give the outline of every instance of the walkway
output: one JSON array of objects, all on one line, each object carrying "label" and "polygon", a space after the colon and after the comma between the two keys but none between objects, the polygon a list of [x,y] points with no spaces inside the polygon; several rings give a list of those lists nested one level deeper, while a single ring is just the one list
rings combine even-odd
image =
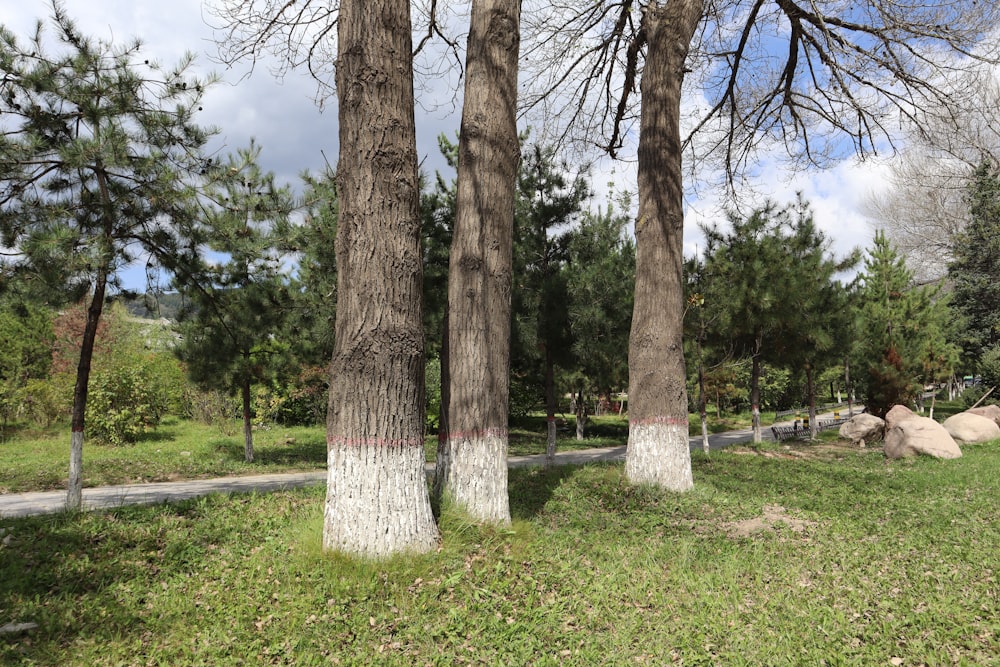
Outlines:
[{"label": "walkway", "polygon": [[[326,472],[322,470],[302,473],[286,473],[114,486],[83,488],[83,505],[86,510],[115,508],[127,505],[152,504],[177,501],[217,493],[260,493],[324,483],[326,479]],[[66,491],[62,490],[0,495],[0,518],[20,517],[61,512],[65,507]],[[615,447],[557,452],[556,465],[572,465],[603,461],[619,461],[625,458],[625,445]],[[717,450],[752,439],[752,431],[748,429],[709,435],[710,450]],[[545,455],[513,456],[508,461],[511,467],[544,466]],[[699,435],[689,440],[691,451],[702,450],[702,441]],[[772,440],[770,428],[762,428],[764,439]],[[433,473],[433,464],[427,464],[428,471]]]}]

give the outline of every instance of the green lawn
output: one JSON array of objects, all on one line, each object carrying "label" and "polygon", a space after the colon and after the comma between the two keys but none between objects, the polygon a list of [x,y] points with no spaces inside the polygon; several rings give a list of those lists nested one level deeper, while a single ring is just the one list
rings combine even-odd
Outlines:
[{"label": "green lawn", "polygon": [[777,446],[694,457],[695,489],[679,496],[626,485],[620,466],[511,470],[510,491],[515,524],[508,530],[478,528],[446,509],[439,552],[371,564],[321,553],[323,486],[259,496],[210,497],[168,506],[126,508],[108,512],[0,521],[0,622],[37,623],[37,630],[0,637],[0,665],[195,665],[282,664],[309,665],[615,665],[638,664],[737,665],[1000,665],[1000,443],[965,447],[963,458],[949,462],[924,458],[888,463],[879,450],[859,451],[835,445]]},{"label": "green lawn", "polygon": [[[324,427],[300,428],[275,427],[255,432],[255,462],[245,463],[242,435],[225,436],[216,428],[190,421],[167,418],[161,425],[145,434],[139,442],[125,446],[105,446],[93,441],[86,442],[84,448],[84,485],[88,487],[105,485],[294,471],[322,470],[326,465],[326,441]],[[69,430],[67,426],[65,431],[41,434],[24,433],[0,441],[0,493],[65,489],[68,474]],[[557,450],[565,450],[624,445],[627,439],[627,420],[616,417],[592,418],[587,438],[581,441],[575,439],[575,422],[571,419],[559,427]],[[546,423],[543,415],[518,419],[510,428],[510,455],[544,454],[546,445]],[[435,460],[437,437],[431,435],[426,442],[427,461]]]}]

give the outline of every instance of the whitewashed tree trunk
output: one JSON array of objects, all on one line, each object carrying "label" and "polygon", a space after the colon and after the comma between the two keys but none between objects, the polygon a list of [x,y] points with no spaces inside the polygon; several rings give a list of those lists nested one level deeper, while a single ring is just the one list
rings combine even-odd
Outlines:
[{"label": "whitewashed tree trunk", "polygon": [[395,445],[374,441],[330,447],[328,454],[328,491],[325,512],[324,548],[375,557],[382,557],[405,551],[424,552],[433,550],[437,544],[437,534],[428,497],[423,448],[404,443]]},{"label": "whitewashed tree trunk", "polygon": [[438,535],[431,509],[424,465],[424,365],[421,305],[422,277],[409,3],[405,0],[344,0],[339,7],[337,80],[340,128],[340,159],[337,171],[339,211],[337,238],[338,297],[327,423],[328,478],[323,537],[324,548],[364,556],[381,557],[402,552],[426,552],[436,547]]},{"label": "whitewashed tree trunk", "polygon": [[519,48],[520,1],[516,0],[472,0],[459,150],[455,222],[449,268],[449,399],[447,436],[439,445],[434,488],[479,521],[502,524],[510,523],[507,477],[510,325],[514,199],[520,148],[516,127],[517,63]]},{"label": "whitewashed tree trunk", "polygon": [[702,0],[671,0],[647,3],[642,20],[648,47],[641,82],[641,104],[638,155],[638,218],[635,225],[636,247],[636,276],[633,317],[629,343],[629,378],[630,422],[625,471],[630,482],[639,484],[648,483],[672,490],[685,490],[692,486],[682,334],[683,293],[683,198],[680,129],[681,87],[688,48],[703,10]]}]

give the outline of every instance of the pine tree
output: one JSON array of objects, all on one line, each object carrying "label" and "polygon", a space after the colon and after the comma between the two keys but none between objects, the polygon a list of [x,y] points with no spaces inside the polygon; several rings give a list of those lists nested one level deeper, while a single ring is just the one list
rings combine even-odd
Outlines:
[{"label": "pine tree", "polygon": [[948,347],[948,331],[953,318],[947,300],[941,292],[941,286],[914,286],[912,273],[906,266],[904,260],[891,246],[884,233],[878,231],[860,274],[861,331],[855,356],[860,361],[858,373],[865,390],[866,409],[872,414],[883,416],[895,404],[910,404],[921,392],[921,379],[924,375],[924,361],[930,355],[953,356]]},{"label": "pine tree", "polygon": [[572,233],[568,228],[580,212],[582,203],[588,195],[588,187],[582,176],[570,178],[568,165],[557,163],[554,149],[532,145],[524,149],[518,177],[514,225],[511,368],[512,383],[542,389],[547,419],[547,460],[550,465],[554,462],[556,439],[555,414],[557,407],[555,367],[569,368],[572,356],[567,264]]},{"label": "pine tree", "polygon": [[953,261],[949,268],[949,276],[954,284],[953,305],[964,318],[963,349],[968,360],[974,367],[986,349],[1000,345],[1000,171],[991,162],[983,161],[976,169],[969,196],[971,218],[963,231],[956,235],[952,248]]},{"label": "pine tree", "polygon": [[191,307],[182,316],[182,339],[177,351],[186,362],[192,379],[203,387],[237,392],[240,396],[245,460],[250,463],[254,458],[251,403],[253,385],[273,377],[286,350],[280,339],[289,306],[289,287],[283,268],[285,256],[281,241],[290,235],[289,216],[294,206],[290,190],[275,185],[273,174],[262,172],[258,164],[260,147],[253,144],[229,158],[206,188],[206,197],[213,204],[205,209],[201,234],[207,248],[224,258],[207,266],[192,279],[178,279],[178,287],[187,293]]},{"label": "pine tree", "polygon": [[59,46],[53,49],[41,27],[25,47],[8,31],[0,27],[0,103],[5,127],[0,139],[0,244],[17,250],[15,273],[28,283],[49,285],[49,295],[61,294],[70,303],[87,296],[89,303],[80,351],[72,413],[68,508],[82,506],[82,457],[87,396],[94,342],[106,299],[120,287],[119,271],[140,259],[180,274],[196,263],[197,243],[190,238],[191,202],[199,174],[210,167],[201,150],[212,133],[194,123],[205,89],[211,82],[191,75],[192,56],[167,69],[145,58],[139,40],[118,46],[81,35],[58,2],[53,4],[53,25]]}]

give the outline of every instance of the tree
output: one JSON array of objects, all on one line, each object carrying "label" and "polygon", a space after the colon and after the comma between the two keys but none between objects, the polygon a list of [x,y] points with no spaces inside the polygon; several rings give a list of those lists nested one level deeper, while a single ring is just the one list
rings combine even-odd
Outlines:
[{"label": "tree", "polygon": [[466,54],[466,76],[459,141],[458,184],[449,271],[447,355],[442,370],[449,383],[445,422],[447,426],[446,438],[439,441],[434,488],[467,510],[476,520],[501,524],[510,523],[507,475],[512,236],[517,166],[520,150],[515,118],[517,89],[520,0],[473,0]]},{"label": "tree", "polygon": [[859,349],[854,355],[860,360],[860,380],[865,388],[865,405],[870,413],[882,417],[893,405],[910,403],[921,391],[920,379],[924,376],[924,361],[930,354],[950,356],[947,346],[947,331],[953,318],[947,300],[941,292],[941,286],[915,286],[911,272],[900,255],[890,244],[884,233],[880,231],[876,235],[859,279],[861,285],[859,294],[862,328],[858,341]]},{"label": "tree", "polygon": [[[689,165],[720,166],[731,186],[753,171],[753,158],[763,150],[780,145],[794,161],[827,165],[850,150],[863,155],[873,152],[883,140],[892,141],[895,119],[931,105],[947,109],[957,102],[939,82],[940,73],[998,61],[998,42],[992,30],[1000,14],[997,4],[968,0],[944,3],[846,3],[829,0],[800,4],[792,0],[708,3],[703,0],[605,0],[572,6],[533,6],[524,12],[528,19],[525,60],[538,64],[524,79],[531,84],[524,105],[557,120],[548,129],[560,138],[580,137],[617,155],[638,124],[638,195],[636,287],[630,350],[630,431],[626,470],[629,480],[680,490],[691,487],[682,342],[682,232],[684,197],[682,155],[687,150]],[[690,135],[681,139],[682,85],[693,86],[692,117],[684,120]],[[633,100],[637,81],[641,103],[637,113]]]},{"label": "tree", "polygon": [[89,303],[80,351],[73,402],[68,508],[80,508],[82,497],[82,458],[88,385],[95,338],[106,298],[119,287],[118,272],[142,256],[174,273],[193,261],[198,249],[186,239],[192,181],[207,166],[201,150],[211,133],[193,122],[208,82],[194,77],[189,70],[192,60],[189,55],[169,70],[143,58],[138,40],[119,47],[81,35],[58,3],[53,4],[53,23],[62,51],[52,52],[42,25],[25,48],[4,28],[0,34],[0,66],[3,76],[0,92],[4,129],[0,142],[0,229],[4,246],[16,249],[15,264],[25,280],[46,281],[73,301],[87,295]]},{"label": "tree", "polygon": [[190,307],[181,314],[181,342],[176,351],[185,360],[192,379],[203,388],[239,392],[242,409],[245,461],[252,462],[254,458],[251,399],[252,386],[274,377],[285,347],[279,340],[289,304],[288,281],[284,275],[282,241],[290,236],[289,216],[294,206],[289,189],[275,186],[273,174],[262,172],[258,164],[260,148],[253,144],[231,156],[204,189],[210,204],[203,212],[203,229],[200,235],[208,249],[225,258],[206,266],[193,278],[178,279],[178,287],[188,296]]},{"label": "tree", "polygon": [[969,205],[970,217],[964,230],[953,237],[951,252],[953,259],[948,268],[948,274],[954,285],[953,304],[964,319],[963,347],[967,358],[977,365],[983,351],[1000,343],[1000,173],[994,163],[985,160],[977,167],[967,195]]},{"label": "tree", "polygon": [[323,545],[328,549],[373,556],[434,549],[438,541],[424,470],[423,423],[424,362],[421,311],[421,273],[419,199],[415,137],[409,3],[405,0],[344,0],[339,8],[337,69],[340,156],[337,169],[339,211],[336,242],[337,296],[336,326],[327,423],[328,481],[324,517]]},{"label": "tree", "polygon": [[555,374],[556,365],[568,370],[572,362],[573,345],[570,327],[568,279],[569,242],[574,234],[568,228],[580,212],[582,203],[590,192],[583,176],[569,178],[569,165],[557,163],[554,150],[534,145],[525,148],[518,176],[514,228],[511,368],[513,377],[543,391],[547,422],[546,464],[553,465],[556,446],[556,427],[555,416],[557,405]]},{"label": "tree", "polygon": [[787,210],[778,209],[773,203],[769,203],[742,220],[732,213],[730,217],[731,231],[723,231],[717,226],[702,226],[707,239],[704,271],[706,275],[705,299],[721,310],[717,333],[729,342],[734,357],[746,357],[751,360],[750,397],[754,442],[761,442],[760,419],[760,384],[764,361],[780,359],[787,351],[782,332],[788,329],[797,315],[794,300],[796,287],[800,280],[791,256],[792,251],[809,233],[803,226],[804,220],[790,217]]},{"label": "tree", "polygon": [[888,188],[870,196],[867,205],[869,217],[876,228],[885,230],[917,279],[926,281],[941,278],[947,271],[957,239],[971,219],[969,191],[976,179],[977,167],[985,159],[995,163],[1000,157],[1000,85],[993,72],[960,71],[948,79],[952,94],[968,100],[960,109],[927,108],[920,111],[919,125],[907,124],[907,146],[889,163]]},{"label": "tree", "polygon": [[51,348],[53,336],[52,314],[45,308],[12,294],[0,296],[0,427],[6,427],[9,422],[17,418],[25,398],[23,389],[31,379],[44,379],[48,375],[51,364]]},{"label": "tree", "polygon": [[[596,213],[586,212],[569,237],[569,259],[567,285],[569,296],[569,319],[575,363],[587,380],[587,384],[579,389],[596,391],[599,395],[609,397],[611,391],[626,388],[628,380],[627,352],[632,310],[631,289],[635,279],[635,246],[627,233],[628,218],[609,203],[604,210]],[[583,438],[582,426],[585,421],[583,410],[584,400],[577,400],[578,437]]]}]

